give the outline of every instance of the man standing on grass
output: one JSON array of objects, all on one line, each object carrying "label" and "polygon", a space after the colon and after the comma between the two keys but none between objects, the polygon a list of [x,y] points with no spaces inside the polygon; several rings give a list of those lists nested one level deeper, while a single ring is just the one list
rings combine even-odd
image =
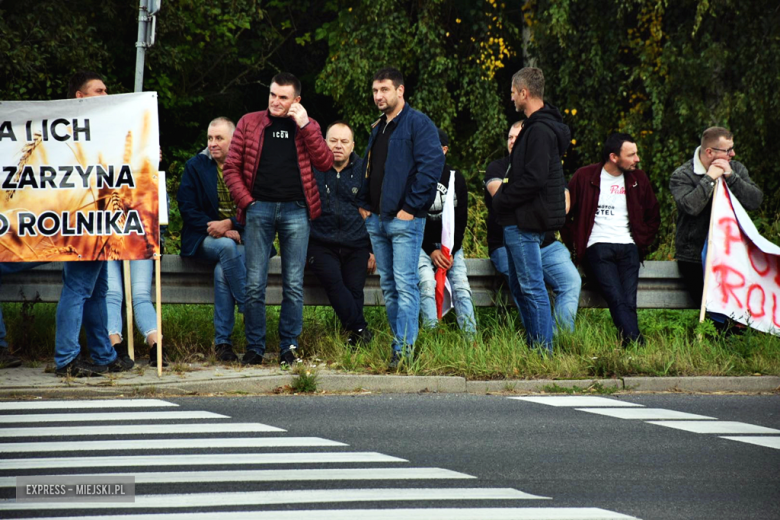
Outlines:
[{"label": "man standing on grass", "polygon": [[[551,231],[546,233],[541,246],[542,266],[545,284],[552,288],[555,297],[554,314],[557,327],[570,333],[574,331],[575,320],[578,308],[582,279],[577,269],[571,261],[571,254],[564,245],[555,238],[555,234]],[[503,241],[503,229],[498,223],[492,205],[492,198],[501,185],[510,164],[511,154],[488,164],[484,180],[485,191],[484,195],[486,207],[488,208],[487,233],[489,256],[496,270],[508,279],[509,269],[506,248]],[[510,154],[517,137],[521,132],[523,121],[518,121],[511,126],[508,134],[507,145]],[[566,210],[568,213],[568,193]]]},{"label": "man standing on grass", "polygon": [[409,361],[413,354],[413,346],[418,334],[420,298],[418,286],[418,264],[427,212],[434,199],[437,184],[445,162],[435,125],[427,116],[409,106],[404,99],[405,89],[403,75],[396,68],[383,68],[374,75],[372,87],[374,102],[383,115],[373,125],[366,156],[364,181],[357,201],[361,215],[365,220],[375,255],[389,323],[393,334],[393,353],[389,368],[395,369],[404,357]]},{"label": "man standing on grass", "polygon": [[[118,356],[109,339],[107,317],[106,296],[108,289],[107,263],[103,261],[64,261],[63,274],[63,286],[56,313],[55,358],[56,368],[55,373],[60,376],[71,376],[76,377],[126,371],[132,368],[132,361]],[[107,90],[101,76],[93,72],[81,72],[74,75],[69,82],[68,98],[85,98],[107,95]],[[82,359],[80,353],[79,335],[83,323],[85,328],[87,343],[94,364]]]},{"label": "man standing on grass", "polygon": [[589,279],[595,280],[599,291],[607,303],[624,347],[631,342],[645,343],[638,324],[636,307],[639,269],[641,261],[654,240],[660,225],[659,206],[646,173],[636,168],[640,161],[635,142],[628,134],[614,133],[607,138],[603,151],[603,162],[590,165],[576,171],[569,184],[571,207],[562,235],[568,246],[573,247],[577,260],[585,263]]},{"label": "man standing on grass", "polygon": [[[751,179],[746,168],[742,163],[732,160],[735,156],[733,134],[725,128],[712,127],[705,130],[702,135],[700,145],[694,152],[692,159],[675,170],[670,179],[670,190],[675,200],[677,208],[677,218],[675,243],[676,249],[675,258],[686,287],[694,302],[700,304],[702,299],[704,274],[702,252],[708,235],[713,195],[717,179],[722,177],[731,191],[745,209],[750,211],[758,209],[763,199],[763,192]],[[725,328],[726,324],[725,316],[711,315],[718,328]]]},{"label": "man standing on grass", "polygon": [[220,361],[231,362],[239,360],[233,350],[230,337],[235,323],[235,307],[237,303],[240,312],[244,312],[246,275],[245,253],[241,235],[245,227],[236,219],[236,206],[223,179],[223,169],[236,125],[227,117],[217,117],[209,123],[207,135],[207,148],[187,162],[177,195],[178,205],[183,220],[181,255],[216,262],[214,285],[214,319],[216,356]]},{"label": "man standing on grass", "polygon": [[508,261],[509,282],[515,301],[519,304],[529,346],[539,346],[552,354],[553,334],[551,308],[544,280],[541,249],[548,232],[560,229],[565,222],[565,182],[562,166],[562,157],[570,142],[570,129],[563,123],[561,113],[553,106],[544,102],[544,74],[539,68],[525,67],[512,77],[511,97],[517,111],[526,115],[523,131],[512,148],[509,167],[502,184],[496,192],[492,202],[498,222],[502,225]]},{"label": "man standing on grass", "polygon": [[279,73],[272,79],[267,110],[247,114],[239,120],[224,167],[224,180],[237,206],[237,221],[245,224],[244,237],[247,269],[245,313],[245,329],[248,349],[241,362],[248,365],[262,364],[266,346],[266,314],[265,297],[269,264],[275,236],[279,235],[282,264],[283,297],[279,322],[280,362],[288,367],[298,362],[295,352],[303,323],[303,277],[311,222],[321,214],[321,201],[311,167],[326,171],[333,165],[333,154],[327,146],[317,122],[310,118],[301,103],[301,83],[295,76],[289,73]]}]

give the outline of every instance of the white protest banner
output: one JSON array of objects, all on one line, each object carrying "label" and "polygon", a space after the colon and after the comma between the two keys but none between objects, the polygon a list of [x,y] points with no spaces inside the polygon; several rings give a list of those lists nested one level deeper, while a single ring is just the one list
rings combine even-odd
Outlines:
[{"label": "white protest banner", "polygon": [[737,199],[728,188],[725,182],[719,182],[712,210],[710,239],[707,246],[709,283],[704,296],[707,311],[721,313],[739,322],[764,332],[780,336],[780,248],[760,235],[752,221]]},{"label": "white protest banner", "polygon": [[146,92],[52,101],[0,101],[0,262],[148,259],[159,253],[158,199],[159,136],[156,92]]}]

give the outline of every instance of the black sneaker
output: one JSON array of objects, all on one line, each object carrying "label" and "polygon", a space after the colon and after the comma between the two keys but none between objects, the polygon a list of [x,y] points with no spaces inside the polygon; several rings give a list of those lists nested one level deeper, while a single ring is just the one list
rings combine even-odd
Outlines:
[{"label": "black sneaker", "polygon": [[366,328],[360,329],[356,331],[349,331],[347,341],[347,345],[354,349],[368,344],[373,340],[373,335],[367,327]]},{"label": "black sneaker", "polygon": [[[157,343],[154,343],[149,352],[149,365],[157,367]],[[166,351],[162,350],[162,367],[169,367],[169,360]]]},{"label": "black sneaker", "polygon": [[289,350],[280,355],[280,365],[284,367],[285,366],[291,368],[302,361],[296,356],[294,352],[297,347],[294,345],[290,345]]},{"label": "black sneaker", "polygon": [[264,359],[263,355],[254,350],[248,350],[244,355],[241,363],[244,365],[261,365]]},{"label": "black sneaker", "polygon": [[108,371],[112,373],[125,372],[130,370],[133,368],[134,364],[133,360],[126,356],[127,362],[122,356],[118,356],[115,360],[107,365]]},{"label": "black sneaker", "polygon": [[[122,342],[113,346],[117,354],[117,358],[120,359],[122,364],[128,367],[126,370],[133,368],[135,364],[134,360],[128,355],[128,350],[126,345]],[[124,370],[115,370],[118,371],[126,371]]]},{"label": "black sneaker", "polygon": [[234,352],[231,344],[220,344],[215,346],[216,356],[219,361],[226,362],[234,362],[238,361],[238,357]]},{"label": "black sneaker", "polygon": [[12,368],[19,367],[22,363],[20,359],[12,355],[9,348],[3,347],[0,350],[0,368]]},{"label": "black sneaker", "polygon": [[96,365],[83,361],[79,356],[64,366],[55,370],[55,374],[58,376],[83,377],[89,377],[97,375],[102,375],[108,372],[108,365]]},{"label": "black sneaker", "polygon": [[388,365],[388,369],[390,370],[394,370],[398,369],[398,367],[402,359],[400,354],[396,351],[394,349],[390,363]]}]

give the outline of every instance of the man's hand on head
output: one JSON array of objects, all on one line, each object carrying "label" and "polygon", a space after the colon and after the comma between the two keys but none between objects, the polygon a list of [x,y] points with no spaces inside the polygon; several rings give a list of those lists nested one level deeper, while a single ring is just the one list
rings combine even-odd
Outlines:
[{"label": "man's hand on head", "polygon": [[207,227],[207,232],[211,237],[216,238],[220,238],[225,236],[228,231],[232,230],[233,226],[231,219],[225,219],[218,221],[212,221],[208,222]]},{"label": "man's hand on head", "polygon": [[302,128],[308,124],[309,120],[307,112],[305,108],[299,103],[293,103],[288,111],[288,115],[293,118],[298,126]]},{"label": "man's hand on head", "polygon": [[451,257],[449,258],[446,257],[441,250],[437,249],[432,252],[430,256],[433,263],[437,268],[448,270],[452,267],[453,261]]}]

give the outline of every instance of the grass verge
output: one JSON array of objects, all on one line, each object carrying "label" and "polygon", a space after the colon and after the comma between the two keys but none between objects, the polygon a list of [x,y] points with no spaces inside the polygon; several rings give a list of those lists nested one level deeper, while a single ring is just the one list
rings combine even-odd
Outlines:
[{"label": "grass verge", "polygon": [[[639,323],[648,344],[622,349],[608,311],[604,309],[579,309],[575,333],[556,336],[554,356],[547,356],[527,347],[516,310],[501,308],[478,308],[477,313],[480,333],[470,340],[458,330],[453,316],[448,316],[436,330],[421,330],[413,362],[402,367],[399,373],[421,375],[459,375],[472,380],[545,378],[558,379],[611,378],[627,376],[715,376],[780,375],[780,338],[748,329],[741,335],[724,336],[708,323],[698,324],[695,310],[639,310]],[[386,373],[390,354],[391,335],[383,307],[367,307],[364,313],[375,336],[370,344],[353,351],[347,344],[331,307],[305,307],[299,354],[307,361],[332,369],[371,374]],[[170,358],[181,363],[213,361],[213,307],[206,305],[166,305],[163,309],[164,344]],[[49,360],[53,355],[56,305],[38,303],[23,309],[21,304],[4,304],[3,308],[9,333],[9,341],[15,353],[29,363]],[[278,352],[278,307],[268,307],[268,352]],[[240,354],[245,349],[242,316],[237,314],[233,348]],[[135,333],[136,357],[148,355],[143,339]],[[35,328],[29,328],[30,316],[34,316]]]}]

